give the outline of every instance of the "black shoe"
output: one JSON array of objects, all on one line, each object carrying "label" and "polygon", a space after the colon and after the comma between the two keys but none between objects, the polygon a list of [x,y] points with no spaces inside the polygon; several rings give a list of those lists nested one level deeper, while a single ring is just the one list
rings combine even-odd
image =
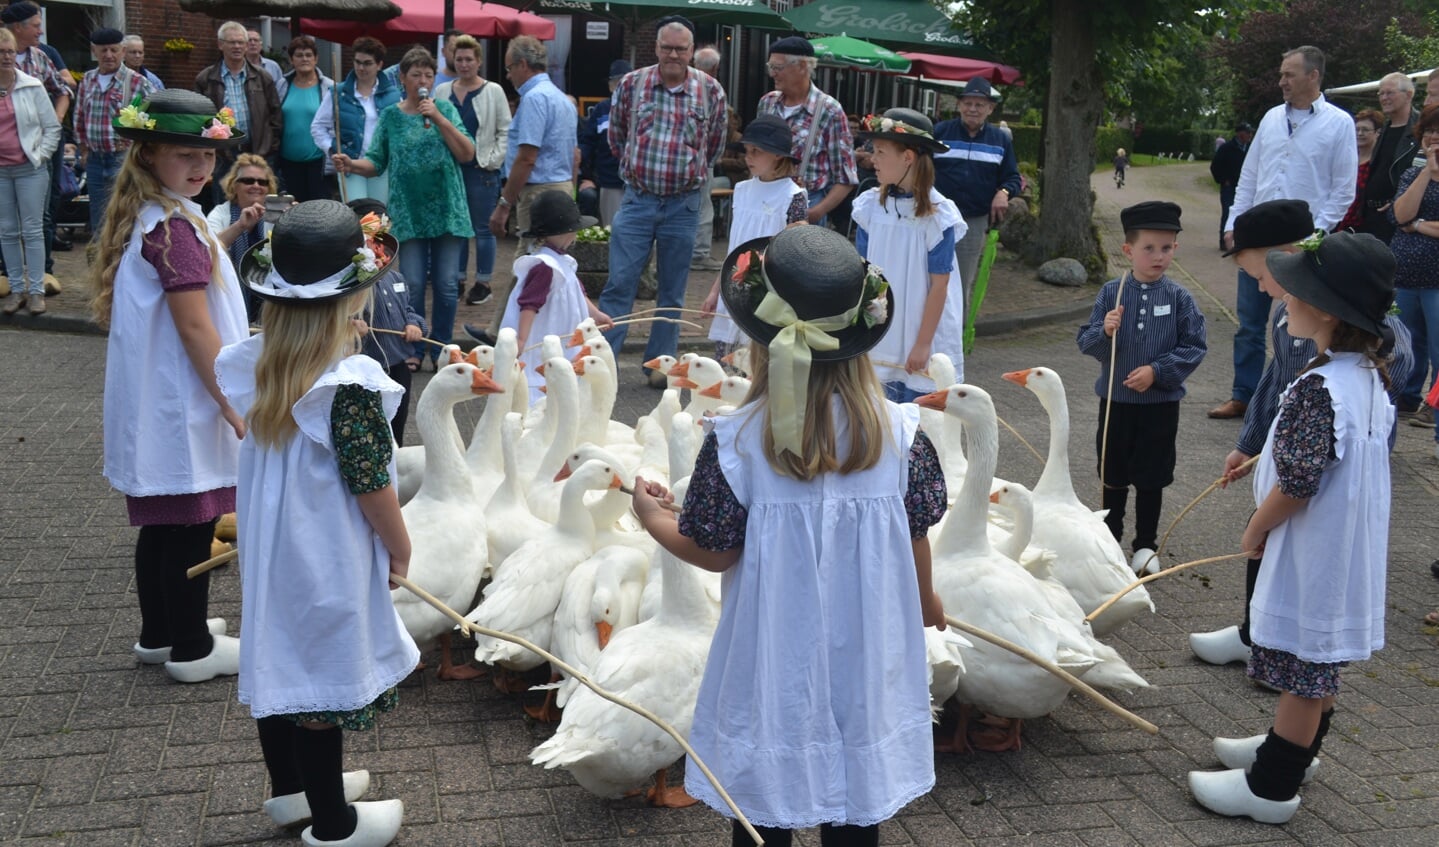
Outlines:
[{"label": "black shoe", "polygon": [[465,298],[464,302],[468,305],[480,305],[487,302],[492,299],[492,291],[489,285],[482,282],[476,282],[471,288]]},{"label": "black shoe", "polygon": [[52,251],[70,251],[73,247],[73,243],[70,241],[57,236],[52,239]]},{"label": "black shoe", "polygon": [[472,339],[481,344],[493,347],[496,343],[490,334],[485,330],[467,323],[463,325],[463,331]]},{"label": "black shoe", "polygon": [[1431,572],[1436,579],[1439,579],[1439,560],[1435,560],[1430,566]]}]

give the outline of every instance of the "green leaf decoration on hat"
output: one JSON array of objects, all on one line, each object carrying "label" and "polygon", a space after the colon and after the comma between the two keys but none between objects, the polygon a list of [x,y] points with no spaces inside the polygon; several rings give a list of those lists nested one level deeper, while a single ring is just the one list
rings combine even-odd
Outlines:
[{"label": "green leaf decoration on hat", "polygon": [[1297,243],[1299,248],[1310,255],[1316,265],[1322,264],[1318,255],[1318,251],[1325,235],[1325,232],[1321,230],[1316,230],[1313,234]]}]

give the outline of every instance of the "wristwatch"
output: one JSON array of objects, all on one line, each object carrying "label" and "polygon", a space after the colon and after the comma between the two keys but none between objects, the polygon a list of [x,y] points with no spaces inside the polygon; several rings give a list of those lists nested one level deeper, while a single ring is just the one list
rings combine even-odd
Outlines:
[{"label": "wristwatch", "polygon": [[506,198],[501,194],[497,200],[497,204],[504,207],[511,207],[512,203]]}]

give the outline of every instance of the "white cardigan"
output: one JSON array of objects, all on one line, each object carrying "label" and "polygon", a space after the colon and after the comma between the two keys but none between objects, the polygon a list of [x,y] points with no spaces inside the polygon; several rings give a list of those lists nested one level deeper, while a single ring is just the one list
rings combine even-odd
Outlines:
[{"label": "white cardigan", "polygon": [[[471,109],[477,120],[478,133],[474,139],[476,150],[475,166],[486,170],[497,170],[503,165],[507,149],[508,132],[512,117],[502,86],[494,81],[488,82],[471,101]],[[434,100],[448,99],[452,94],[453,80],[438,84],[433,93]]]},{"label": "white cardigan", "polygon": [[11,93],[21,147],[32,164],[38,168],[46,164],[59,146],[62,130],[52,105],[42,83],[36,78],[16,69],[14,86]]}]

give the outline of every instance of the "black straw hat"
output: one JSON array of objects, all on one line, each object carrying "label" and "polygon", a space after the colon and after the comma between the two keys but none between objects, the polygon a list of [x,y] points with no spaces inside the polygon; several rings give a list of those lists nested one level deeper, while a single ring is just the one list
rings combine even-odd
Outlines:
[{"label": "black straw hat", "polygon": [[596,224],[598,219],[581,215],[574,198],[566,191],[554,189],[543,192],[536,197],[530,208],[529,216],[530,220],[529,229],[519,234],[523,238],[536,238],[574,232]]},{"label": "black straw hat", "polygon": [[1302,249],[1294,254],[1272,251],[1266,257],[1267,267],[1277,283],[1292,296],[1343,321],[1377,337],[1384,338],[1383,319],[1393,302],[1396,261],[1391,251],[1382,241],[1367,233],[1340,232],[1329,235],[1316,235],[1300,243]]},{"label": "black straw hat", "polygon": [[297,306],[322,305],[364,290],[374,284],[397,257],[398,244],[392,235],[378,228],[373,234],[366,233],[355,213],[345,204],[331,200],[314,200],[295,205],[283,214],[273,227],[270,237],[248,250],[240,262],[239,277],[249,291],[262,299]]},{"label": "black straw hat", "polygon": [[787,121],[776,115],[760,115],[746,127],[739,141],[730,143],[729,147],[742,152],[747,144],[778,156],[796,159],[793,153],[793,140],[792,131]]},{"label": "black straw hat", "polygon": [[913,148],[922,153],[936,154],[948,151],[948,146],[933,137],[934,125],[928,117],[917,111],[905,108],[892,108],[879,115],[867,115],[861,121],[861,130],[854,135],[857,141],[880,139],[896,142]]},{"label": "black straw hat", "polygon": [[1314,234],[1315,226],[1307,202],[1300,200],[1274,200],[1258,204],[1235,218],[1233,229],[1233,247],[1222,254],[1227,257],[1246,249],[1273,248],[1296,243]]},{"label": "black straw hat", "polygon": [[[858,309],[851,322],[844,328],[828,332],[840,342],[834,350],[811,349],[815,361],[840,361],[858,356],[875,346],[889,329],[894,297],[880,271],[863,259],[845,237],[825,227],[797,226],[783,230],[779,235],[750,240],[734,249],[725,260],[721,275],[721,294],[732,319],[751,338],[768,346],[784,327],[769,323],[754,313],[769,292],[787,303],[799,320],[814,321]],[[867,305],[878,297],[885,306],[867,311]]]},{"label": "black straw hat", "polygon": [[146,98],[139,96],[117,113],[112,122],[115,134],[133,141],[162,143],[189,147],[218,149],[238,146],[244,139],[246,134],[235,127],[235,120],[228,107],[218,111],[210,98],[193,91],[173,88],[153,92]]}]

